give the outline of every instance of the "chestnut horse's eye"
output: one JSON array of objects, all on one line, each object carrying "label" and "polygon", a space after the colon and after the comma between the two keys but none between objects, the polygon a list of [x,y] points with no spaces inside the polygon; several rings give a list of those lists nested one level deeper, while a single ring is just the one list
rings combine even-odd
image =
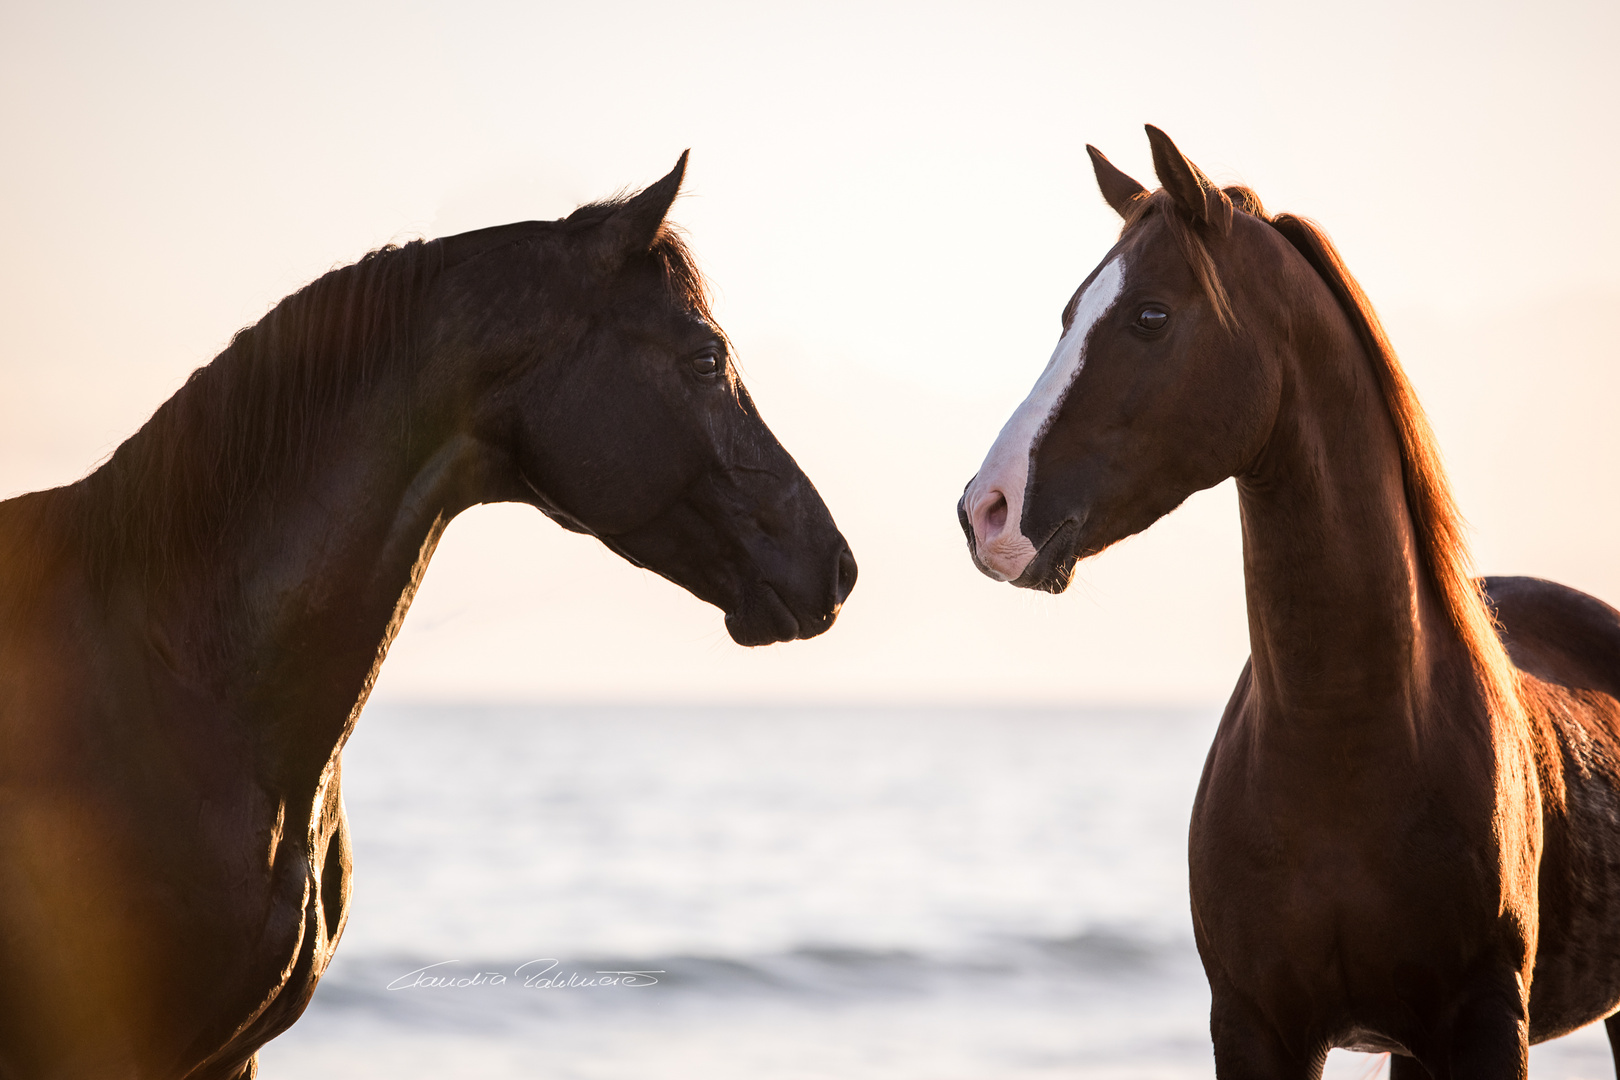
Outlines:
[{"label": "chestnut horse's eye", "polygon": [[714,353],[706,352],[697,356],[691,362],[694,370],[699,376],[711,377],[718,373],[719,367],[718,357]]},{"label": "chestnut horse's eye", "polygon": [[1137,319],[1136,325],[1141,329],[1148,332],[1155,332],[1161,330],[1167,325],[1169,317],[1168,313],[1158,307],[1148,307],[1141,311]]}]

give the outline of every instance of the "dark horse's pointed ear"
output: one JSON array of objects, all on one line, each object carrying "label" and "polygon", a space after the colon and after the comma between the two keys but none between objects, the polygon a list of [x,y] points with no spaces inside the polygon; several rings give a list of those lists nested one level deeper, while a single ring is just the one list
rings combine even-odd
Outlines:
[{"label": "dark horse's pointed ear", "polygon": [[598,257],[605,268],[617,266],[630,256],[647,251],[651,248],[680,189],[690,151],[683,152],[670,173],[623,203],[603,224],[599,240]]},{"label": "dark horse's pointed ear", "polygon": [[1178,207],[1195,221],[1205,223],[1221,235],[1229,234],[1232,226],[1233,209],[1229,198],[1194,165],[1184,157],[1165,133],[1153,125],[1145,125],[1151,148],[1156,173],[1161,183]]},{"label": "dark horse's pointed ear", "polygon": [[1117,168],[1094,146],[1087,144],[1086,149],[1091,160],[1099,187],[1105,200],[1121,217],[1126,217],[1131,202],[1147,193],[1144,186]]}]

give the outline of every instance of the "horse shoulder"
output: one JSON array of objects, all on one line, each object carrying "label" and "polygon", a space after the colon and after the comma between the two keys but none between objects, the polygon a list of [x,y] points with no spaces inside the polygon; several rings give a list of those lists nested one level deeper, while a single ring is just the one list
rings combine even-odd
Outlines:
[{"label": "horse shoulder", "polygon": [[0,988],[0,1057],[79,1075],[121,1075],[132,1062],[176,1061],[201,1043],[219,1045],[283,982],[306,933],[313,882],[296,820],[278,828],[277,799],[255,780],[252,740],[207,692],[174,676],[133,622],[98,597],[49,505],[49,491],[0,504],[0,879],[23,886],[0,890],[0,967],[11,975]]}]

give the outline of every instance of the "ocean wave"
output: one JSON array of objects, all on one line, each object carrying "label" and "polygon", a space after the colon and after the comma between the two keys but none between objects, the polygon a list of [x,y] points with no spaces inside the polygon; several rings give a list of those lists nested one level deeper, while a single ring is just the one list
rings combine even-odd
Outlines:
[{"label": "ocean wave", "polygon": [[412,1024],[442,1022],[458,1026],[499,1026],[516,1020],[603,1010],[667,1009],[725,1001],[731,1004],[857,1005],[883,999],[976,995],[1088,997],[1135,988],[1145,992],[1200,976],[1191,942],[1114,929],[1097,929],[1071,936],[1050,938],[1003,936],[950,952],[863,948],[834,944],[808,944],[786,951],[754,956],[673,955],[658,957],[521,957],[445,958],[402,953],[340,956],[320,983],[317,997],[321,1010]]}]

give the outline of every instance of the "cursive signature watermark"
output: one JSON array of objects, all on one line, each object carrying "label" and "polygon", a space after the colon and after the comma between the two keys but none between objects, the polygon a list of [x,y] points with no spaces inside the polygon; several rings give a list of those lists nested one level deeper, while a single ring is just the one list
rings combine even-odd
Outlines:
[{"label": "cursive signature watermark", "polygon": [[398,977],[387,985],[387,990],[436,989],[460,989],[485,986],[511,986],[518,989],[565,990],[612,987],[635,988],[656,985],[664,970],[598,970],[586,975],[577,971],[562,972],[560,959],[540,958],[519,965],[510,973],[480,970],[469,974],[453,968],[460,960],[442,961],[419,968]]}]

